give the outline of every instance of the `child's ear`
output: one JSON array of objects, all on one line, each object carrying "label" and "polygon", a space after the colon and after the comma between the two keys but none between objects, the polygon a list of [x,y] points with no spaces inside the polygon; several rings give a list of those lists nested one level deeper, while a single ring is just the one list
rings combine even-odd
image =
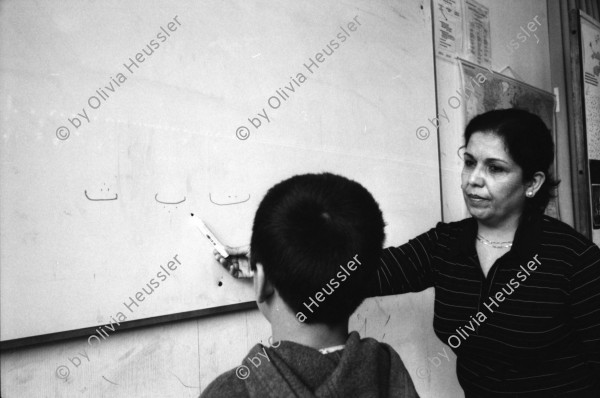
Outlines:
[{"label": "child's ear", "polygon": [[274,288],[264,273],[264,269],[261,263],[256,263],[256,269],[254,273],[254,285],[256,301],[260,303],[267,301],[274,293]]}]

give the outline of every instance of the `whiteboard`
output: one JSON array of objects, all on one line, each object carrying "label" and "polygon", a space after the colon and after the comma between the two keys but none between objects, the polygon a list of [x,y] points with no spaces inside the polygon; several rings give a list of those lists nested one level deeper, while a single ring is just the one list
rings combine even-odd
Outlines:
[{"label": "whiteboard", "polygon": [[8,1],[0,6],[0,125],[2,140],[0,219],[0,341],[10,340],[131,321],[253,301],[250,283],[231,279],[213,260],[211,247],[190,222],[190,213],[201,217],[224,244],[237,245],[248,243],[254,213],[267,188],[297,173],[330,171],[357,180],[370,190],[383,209],[388,242],[397,244],[432,226],[441,216],[437,135],[428,120],[436,115],[430,7],[427,1],[329,1],[281,2],[259,1],[102,1]]}]

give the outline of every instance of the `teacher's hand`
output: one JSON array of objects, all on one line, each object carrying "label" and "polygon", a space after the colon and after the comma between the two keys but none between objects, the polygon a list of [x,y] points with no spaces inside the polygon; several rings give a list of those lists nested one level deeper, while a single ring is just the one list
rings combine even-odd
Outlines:
[{"label": "teacher's hand", "polygon": [[229,256],[225,258],[215,250],[213,254],[218,262],[222,264],[234,278],[251,278],[254,276],[254,272],[250,269],[249,256],[249,245],[246,246],[234,247],[225,246]]}]

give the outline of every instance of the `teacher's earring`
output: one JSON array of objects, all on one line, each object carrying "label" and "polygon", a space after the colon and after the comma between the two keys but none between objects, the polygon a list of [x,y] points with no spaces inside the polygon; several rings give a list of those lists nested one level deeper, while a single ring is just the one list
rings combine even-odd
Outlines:
[{"label": "teacher's earring", "polygon": [[526,194],[526,196],[530,198],[533,197],[533,192],[531,191],[527,191]]}]

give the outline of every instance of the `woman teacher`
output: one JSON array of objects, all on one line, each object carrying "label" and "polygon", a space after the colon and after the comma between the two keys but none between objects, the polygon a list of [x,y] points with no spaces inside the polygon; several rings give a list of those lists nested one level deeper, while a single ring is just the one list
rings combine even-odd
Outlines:
[{"label": "woman teacher", "polygon": [[[457,357],[457,376],[467,398],[504,396],[543,397],[561,396],[600,397],[600,249],[568,225],[543,214],[557,184],[552,177],[551,168],[554,157],[554,146],[550,132],[538,117],[522,110],[509,109],[492,111],[475,117],[467,126],[464,136],[464,162],[461,187],[467,208],[472,217],[458,222],[443,223],[403,245],[384,249],[377,273],[368,289],[368,297],[421,291],[430,287],[436,288],[433,327],[437,336],[452,348]],[[236,275],[240,269],[235,261],[218,258]]]}]

